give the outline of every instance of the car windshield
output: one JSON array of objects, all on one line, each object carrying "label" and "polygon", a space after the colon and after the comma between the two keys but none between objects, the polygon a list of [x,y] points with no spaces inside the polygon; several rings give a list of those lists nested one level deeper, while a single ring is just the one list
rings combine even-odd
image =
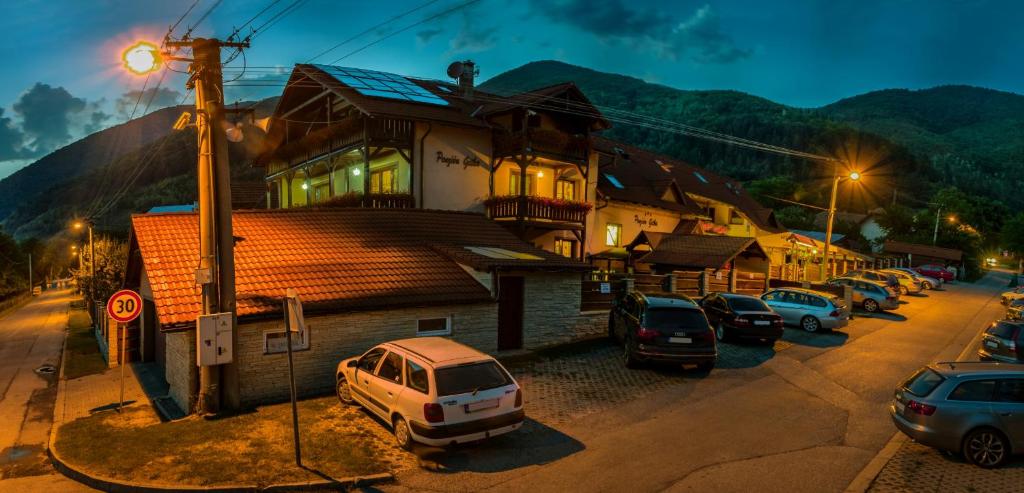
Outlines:
[{"label": "car windshield", "polygon": [[902,386],[910,393],[920,397],[924,397],[931,393],[944,379],[941,375],[928,368],[922,368],[907,380]]},{"label": "car windshield", "polygon": [[705,328],[709,327],[708,322],[703,312],[699,310],[680,308],[652,308],[647,311],[643,323],[646,328],[656,329]]},{"label": "car windshield", "polygon": [[829,299],[833,306],[837,308],[846,308],[846,304],[844,299],[843,298],[835,297],[830,297]]},{"label": "car windshield", "polygon": [[443,368],[436,370],[435,374],[438,396],[449,396],[501,387],[511,383],[511,379],[508,374],[493,361],[486,361],[482,362]]},{"label": "car windshield", "polygon": [[760,299],[752,298],[733,298],[728,300],[730,307],[735,311],[769,311],[769,308]]}]

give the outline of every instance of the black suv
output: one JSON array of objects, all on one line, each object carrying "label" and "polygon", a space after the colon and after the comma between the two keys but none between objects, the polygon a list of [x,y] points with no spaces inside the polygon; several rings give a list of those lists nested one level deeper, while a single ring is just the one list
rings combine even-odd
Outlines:
[{"label": "black suv", "polygon": [[740,294],[728,293],[710,293],[702,299],[700,303],[710,323],[714,328],[716,337],[720,342],[733,338],[740,338],[762,340],[773,342],[782,337],[784,330],[784,325],[782,317],[771,309],[759,298]]},{"label": "black suv", "polygon": [[623,356],[626,367],[632,368],[642,361],[661,361],[682,364],[696,364],[700,370],[707,371],[713,368],[717,359],[717,348],[713,332],[702,309],[689,297],[672,295],[648,295],[634,292],[618,297],[613,303],[609,321],[609,337],[625,346]]}]

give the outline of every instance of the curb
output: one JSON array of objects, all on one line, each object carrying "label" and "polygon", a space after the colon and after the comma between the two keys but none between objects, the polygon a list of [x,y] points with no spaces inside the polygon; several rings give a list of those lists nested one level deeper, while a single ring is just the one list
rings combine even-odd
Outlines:
[{"label": "curb", "polygon": [[58,428],[63,424],[63,413],[59,421],[55,418],[65,398],[60,383],[65,381],[64,372],[67,338],[67,326],[64,340],[62,344],[53,417],[47,445],[47,454],[54,469],[70,479],[101,491],[121,493],[165,493],[181,491],[192,492],[229,493],[282,492],[290,491],[345,490],[360,486],[388,483],[395,481],[394,474],[385,473],[336,479],[267,485],[262,487],[255,485],[192,486],[154,485],[119,480],[91,474],[65,462],[54,447]]},{"label": "curb", "polygon": [[863,493],[868,490],[876,478],[892,458],[899,450],[903,444],[909,440],[903,433],[897,431],[879,453],[864,467],[847,487],[843,493]]}]

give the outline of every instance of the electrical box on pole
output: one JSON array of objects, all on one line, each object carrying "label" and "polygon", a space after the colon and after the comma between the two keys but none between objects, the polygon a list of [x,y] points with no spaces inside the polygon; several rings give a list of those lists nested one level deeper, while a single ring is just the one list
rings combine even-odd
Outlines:
[{"label": "electrical box on pole", "polygon": [[233,361],[233,314],[229,312],[199,316],[196,323],[197,329],[197,366],[215,366],[229,363]]}]

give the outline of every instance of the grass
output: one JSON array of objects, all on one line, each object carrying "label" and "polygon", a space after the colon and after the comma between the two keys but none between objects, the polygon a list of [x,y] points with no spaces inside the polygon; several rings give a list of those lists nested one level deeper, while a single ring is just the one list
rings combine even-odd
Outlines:
[{"label": "grass", "polygon": [[86,310],[74,306],[70,309],[64,363],[64,376],[68,379],[73,379],[89,375],[101,373],[107,369],[107,365],[99,350],[98,343],[93,333],[90,316]]},{"label": "grass", "polygon": [[68,423],[60,428],[55,447],[67,462],[103,476],[140,482],[183,485],[250,484],[261,486],[326,478],[337,478],[386,472],[411,459],[409,455],[396,449],[386,429],[357,408],[340,406],[334,398],[320,398],[300,402],[300,428],[304,469],[295,465],[292,438],[290,403],[266,406],[250,413],[217,419],[190,417],[183,420],[160,423],[147,406],[130,407],[122,414],[111,412],[100,413]]},{"label": "grass", "polygon": [[0,317],[5,316],[28,303],[33,298],[27,293],[25,293],[20,295],[14,296],[0,302]]}]

